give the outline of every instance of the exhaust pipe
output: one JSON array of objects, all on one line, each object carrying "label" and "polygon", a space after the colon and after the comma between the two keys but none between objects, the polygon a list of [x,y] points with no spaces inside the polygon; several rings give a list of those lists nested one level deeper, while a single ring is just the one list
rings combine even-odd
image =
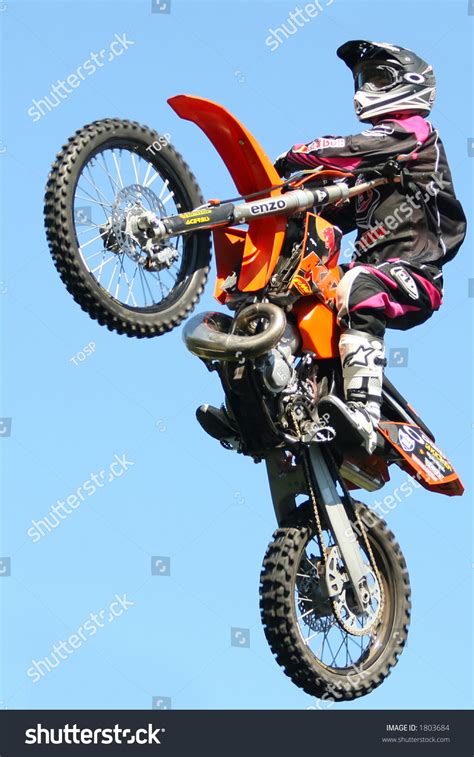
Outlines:
[{"label": "exhaust pipe", "polygon": [[[223,313],[217,312],[206,312],[196,315],[187,322],[183,331],[183,338],[187,348],[192,354],[208,360],[237,361],[243,358],[257,358],[269,352],[283,336],[286,326],[286,317],[284,311],[276,305],[268,303],[254,303],[243,309],[235,319]],[[257,319],[264,319],[267,323],[266,329],[253,335],[233,333],[240,331],[249,332],[252,323]]]}]

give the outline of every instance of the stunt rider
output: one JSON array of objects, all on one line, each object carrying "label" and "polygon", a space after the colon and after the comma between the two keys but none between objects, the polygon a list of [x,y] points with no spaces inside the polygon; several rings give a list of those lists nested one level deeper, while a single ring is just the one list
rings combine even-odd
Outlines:
[{"label": "stunt rider", "polygon": [[[321,214],[346,232],[357,229],[356,251],[339,284],[336,294],[336,303],[342,334],[339,343],[344,382],[345,403],[333,395],[322,399],[318,410],[339,433],[372,452],[376,445],[376,430],[380,417],[383,371],[386,364],[383,339],[386,327],[404,330],[425,322],[441,306],[443,281],[442,266],[455,256],[465,236],[466,222],[462,207],[456,198],[444,148],[437,130],[425,118],[430,113],[435,97],[435,78],[431,66],[409,50],[389,44],[357,40],[345,43],[336,52],[353,73],[355,89],[354,103],[357,119],[372,126],[358,134],[347,137],[323,137],[306,144],[297,144],[277,159],[275,166],[282,176],[297,170],[324,167],[349,170],[356,175],[356,183],[364,179],[358,172],[403,156],[413,182],[407,189],[390,183]],[[417,174],[430,174],[430,179],[417,178]]]},{"label": "stunt rider", "polygon": [[[321,400],[317,409],[348,443],[363,445],[370,454],[375,449],[380,411],[385,360],[384,335],[386,327],[404,330],[425,322],[441,306],[443,290],[442,266],[455,256],[465,237],[466,221],[462,208],[456,197],[446,156],[438,131],[425,118],[430,113],[435,97],[435,78],[431,66],[411,51],[389,44],[357,40],[346,42],[336,52],[352,72],[355,88],[354,104],[357,118],[372,125],[359,134],[346,137],[330,136],[318,138],[307,144],[297,144],[277,159],[275,166],[280,175],[287,177],[294,171],[321,167],[348,170],[354,174],[356,183],[366,180],[367,170],[398,158],[411,174],[408,184],[389,183],[335,207],[327,208],[319,214],[346,233],[358,229],[352,263],[341,267],[345,270],[336,292],[338,319],[342,332],[339,342],[346,403],[331,394]],[[201,406],[196,413],[201,425],[213,436],[230,441],[233,434],[224,410]]]}]

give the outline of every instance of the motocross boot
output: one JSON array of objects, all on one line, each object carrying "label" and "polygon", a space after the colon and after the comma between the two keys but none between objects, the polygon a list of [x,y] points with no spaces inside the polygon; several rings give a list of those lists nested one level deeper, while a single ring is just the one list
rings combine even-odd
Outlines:
[{"label": "motocross boot", "polygon": [[196,418],[203,429],[207,434],[221,442],[227,448],[237,449],[239,445],[239,436],[225,407],[218,408],[205,404],[203,404],[196,409]]},{"label": "motocross boot", "polygon": [[362,445],[369,454],[373,453],[377,444],[377,429],[380,418],[380,412],[382,393],[383,371],[385,364],[383,340],[363,332],[349,329],[342,333],[339,343],[346,403],[334,395],[323,397],[318,406],[319,416],[335,429],[336,433],[348,445]]}]

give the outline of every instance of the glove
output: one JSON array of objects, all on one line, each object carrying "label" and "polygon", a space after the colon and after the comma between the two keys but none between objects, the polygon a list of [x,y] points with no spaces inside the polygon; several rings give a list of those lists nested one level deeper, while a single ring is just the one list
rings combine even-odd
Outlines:
[{"label": "glove", "polygon": [[274,167],[278,173],[282,178],[286,178],[290,175],[291,171],[288,171],[287,162],[287,151],[278,156],[274,163]]}]

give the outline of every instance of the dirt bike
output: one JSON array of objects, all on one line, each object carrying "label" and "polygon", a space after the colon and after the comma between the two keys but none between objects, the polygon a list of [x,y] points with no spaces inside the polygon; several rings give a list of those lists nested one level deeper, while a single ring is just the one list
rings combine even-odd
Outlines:
[{"label": "dirt bike", "polygon": [[194,177],[167,137],[131,121],[99,120],[77,131],[58,155],[46,184],[45,221],[50,248],[60,276],[77,303],[100,324],[127,336],[152,337],[170,331],[186,318],[199,299],[208,278],[212,232],[217,271],[214,295],[230,312],[203,312],[187,321],[183,333],[187,348],[218,374],[224,390],[227,414],[234,428],[239,452],[265,464],[278,526],[264,558],[260,587],[261,618],[271,650],[292,681],[311,696],[347,701],[369,693],[389,675],[405,645],[410,617],[410,585],[406,563],[396,539],[379,515],[351,497],[354,490],[376,491],[389,480],[389,467],[395,464],[429,490],[450,496],[463,494],[463,487],[449,460],[436,444],[433,433],[386,377],[384,381],[382,413],[375,453],[348,446],[318,414],[318,401],[330,392],[343,397],[334,296],[341,272],[338,262],[341,232],[318,214],[325,205],[339,203],[390,181],[403,181],[403,168],[393,164],[354,184],[348,172],[329,170],[303,171],[283,181],[254,137],[224,107],[203,98],[181,95],[167,100],[177,115],[198,124],[220,154],[235,183],[239,196],[226,201],[204,200]]}]

